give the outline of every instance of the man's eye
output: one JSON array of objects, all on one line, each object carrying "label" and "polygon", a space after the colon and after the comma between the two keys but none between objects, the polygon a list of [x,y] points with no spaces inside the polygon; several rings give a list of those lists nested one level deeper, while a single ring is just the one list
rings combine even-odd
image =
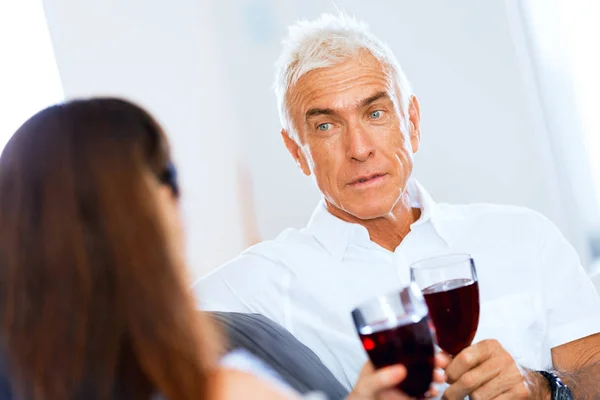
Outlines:
[{"label": "man's eye", "polygon": [[381,118],[382,114],[382,112],[381,110],[377,110],[370,113],[370,118],[373,119],[377,119]]},{"label": "man's eye", "polygon": [[323,123],[318,125],[317,128],[320,131],[327,131],[331,129],[332,125],[331,123]]}]

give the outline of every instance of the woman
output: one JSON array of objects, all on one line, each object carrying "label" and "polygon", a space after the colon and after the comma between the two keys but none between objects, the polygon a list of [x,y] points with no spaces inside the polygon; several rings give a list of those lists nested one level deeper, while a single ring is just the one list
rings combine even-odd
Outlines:
[{"label": "woman", "polygon": [[[117,99],[91,99],[60,104],[41,111],[25,123],[8,142],[0,158],[0,397],[26,399],[148,399],[158,395],[168,399],[280,399],[294,396],[248,374],[230,369],[218,368],[219,338],[208,319],[196,311],[186,280],[182,230],[178,206],[179,189],[166,138],[160,127],[147,112],[128,102]],[[406,373],[401,365],[374,373],[369,370],[350,397],[356,399],[369,399],[402,380]]]},{"label": "woman", "polygon": [[[18,130],[6,146],[0,158],[0,306],[1,354],[14,396],[18,398],[52,399],[101,398],[147,399],[156,393],[170,399],[205,399],[236,380],[240,374],[211,374],[216,361],[218,339],[207,320],[197,312],[187,287],[177,202],[179,191],[165,136],[158,125],[145,111],[125,101],[114,99],[96,99],[53,106],[35,115]],[[241,374],[243,385],[252,385],[254,381]]]}]

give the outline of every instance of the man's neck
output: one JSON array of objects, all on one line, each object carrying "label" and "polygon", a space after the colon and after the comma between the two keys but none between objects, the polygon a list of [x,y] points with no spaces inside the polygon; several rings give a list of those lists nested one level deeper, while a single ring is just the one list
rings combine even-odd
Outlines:
[{"label": "man's neck", "polygon": [[411,225],[420,218],[421,210],[418,208],[412,208],[407,192],[389,214],[378,218],[363,220],[333,206],[328,202],[326,202],[326,207],[331,214],[347,222],[360,224],[368,230],[371,241],[392,252],[397,248],[404,238],[410,231]]}]

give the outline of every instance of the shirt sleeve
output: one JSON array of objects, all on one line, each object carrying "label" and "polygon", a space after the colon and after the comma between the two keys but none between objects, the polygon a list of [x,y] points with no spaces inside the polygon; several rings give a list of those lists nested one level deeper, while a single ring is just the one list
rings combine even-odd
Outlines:
[{"label": "shirt sleeve", "polygon": [[600,332],[600,299],[590,279],[585,271],[575,250],[549,220],[543,218],[541,226],[541,235],[543,239],[541,251],[542,267],[543,295],[546,313],[547,329],[546,342],[552,348]]},{"label": "shirt sleeve", "polygon": [[200,308],[206,311],[239,312],[244,313],[259,313],[287,328],[291,328],[288,320],[289,300],[289,287],[291,279],[291,273],[282,265],[261,255],[253,253],[245,253],[201,279],[194,284],[193,289]]}]

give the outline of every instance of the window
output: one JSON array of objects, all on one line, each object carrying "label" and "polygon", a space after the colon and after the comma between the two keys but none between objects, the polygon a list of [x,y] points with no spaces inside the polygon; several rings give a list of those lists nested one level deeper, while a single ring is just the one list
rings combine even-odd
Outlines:
[{"label": "window", "polygon": [[600,15],[600,3],[591,1],[570,0],[561,2],[561,15],[563,16],[564,32],[570,54],[571,64],[575,89],[575,98],[579,110],[581,125],[584,136],[584,142],[591,165],[592,175],[595,185],[596,197],[600,199],[600,113],[598,108],[600,103],[600,51],[598,47],[598,39],[600,35],[600,26],[598,22]]},{"label": "window", "polygon": [[17,128],[32,115],[41,109],[63,99],[63,92],[54,56],[41,0],[0,1],[0,4],[0,79],[0,149],[3,149],[6,143]]},{"label": "window", "polygon": [[556,167],[551,173],[556,175],[565,214],[571,226],[569,239],[574,244],[590,274],[597,275],[600,283],[600,114],[596,109],[600,95],[600,50],[596,42],[600,32],[600,25],[596,22],[600,16],[600,4],[587,0],[510,0],[506,3],[521,11],[525,39],[541,112],[542,125],[552,150]]},{"label": "window", "polygon": [[[564,36],[567,44],[568,53],[574,86],[574,99],[577,105],[578,114],[585,147],[590,166],[593,185],[592,191],[595,196],[596,202],[600,204],[600,113],[598,109],[600,102],[600,51],[598,47],[597,39],[600,35],[600,26],[597,21],[600,16],[600,3],[582,0],[563,0],[559,4]],[[590,240],[593,263],[590,270],[597,275],[600,270],[600,226],[596,223],[590,233]]]}]

